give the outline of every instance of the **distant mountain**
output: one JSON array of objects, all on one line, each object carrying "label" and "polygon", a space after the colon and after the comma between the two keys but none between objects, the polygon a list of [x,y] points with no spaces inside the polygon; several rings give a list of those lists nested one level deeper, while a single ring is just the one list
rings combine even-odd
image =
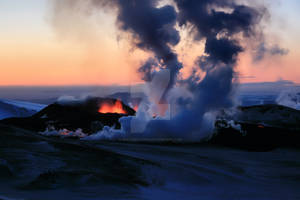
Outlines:
[{"label": "distant mountain", "polygon": [[8,100],[4,99],[0,99],[0,120],[2,119],[14,117],[27,117],[31,116],[41,110],[46,107],[46,105],[31,103],[23,101]]}]

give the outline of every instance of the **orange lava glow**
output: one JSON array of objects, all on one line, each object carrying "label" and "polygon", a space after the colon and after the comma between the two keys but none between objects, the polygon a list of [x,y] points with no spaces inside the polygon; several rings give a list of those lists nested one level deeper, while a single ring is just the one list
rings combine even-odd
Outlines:
[{"label": "orange lava glow", "polygon": [[135,105],[133,109],[137,112],[138,110],[138,105]]},{"label": "orange lava glow", "polygon": [[114,113],[123,114],[127,114],[127,113],[123,108],[123,106],[120,100],[115,100],[117,101],[113,104],[107,103],[102,103],[98,111],[100,113]]},{"label": "orange lava glow", "polygon": [[258,125],[258,128],[264,128],[264,126],[262,125]]},{"label": "orange lava glow", "polygon": [[65,129],[63,130],[62,130],[59,134],[63,136],[68,136],[70,133],[71,132]]}]

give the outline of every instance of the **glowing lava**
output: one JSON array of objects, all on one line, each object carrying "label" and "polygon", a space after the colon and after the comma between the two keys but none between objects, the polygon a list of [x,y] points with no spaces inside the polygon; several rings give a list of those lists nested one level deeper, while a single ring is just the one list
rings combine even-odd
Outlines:
[{"label": "glowing lava", "polygon": [[138,105],[135,105],[133,109],[137,112],[138,110]]},{"label": "glowing lava", "polygon": [[114,113],[123,114],[127,114],[127,113],[123,108],[123,106],[120,100],[115,100],[117,101],[113,104],[105,102],[101,104],[101,105],[98,111],[100,113]]}]

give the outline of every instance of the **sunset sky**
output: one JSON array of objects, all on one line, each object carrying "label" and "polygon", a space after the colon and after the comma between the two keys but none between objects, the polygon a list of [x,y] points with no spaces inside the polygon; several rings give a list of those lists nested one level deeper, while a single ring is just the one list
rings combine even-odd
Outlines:
[{"label": "sunset sky", "polygon": [[[136,70],[139,66],[151,54],[132,48],[128,39],[130,35],[123,34],[116,28],[115,17],[113,13],[99,11],[98,16],[86,17],[78,15],[70,16],[70,13],[65,13],[65,19],[54,23],[50,11],[50,3],[46,0],[0,0],[0,86],[17,85],[106,85],[114,84],[125,85],[141,82]],[[264,0],[265,4],[270,13],[270,18],[263,23],[267,41],[274,45],[279,44],[282,48],[290,50],[288,54],[283,56],[274,56],[268,55],[261,62],[253,62],[250,51],[245,52],[239,57],[238,70],[241,82],[253,82],[274,81],[282,79],[300,83],[300,12],[300,0]],[[182,30],[182,42],[174,49],[180,54],[179,59],[186,67],[182,72],[188,74],[195,60],[203,51],[203,44],[191,41]]]}]

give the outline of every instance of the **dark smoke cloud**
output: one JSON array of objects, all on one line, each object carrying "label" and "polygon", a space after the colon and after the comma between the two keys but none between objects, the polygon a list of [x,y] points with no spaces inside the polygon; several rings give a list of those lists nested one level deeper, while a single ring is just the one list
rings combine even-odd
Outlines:
[{"label": "dark smoke cloud", "polygon": [[[198,64],[201,69],[207,72],[207,74],[204,80],[208,80],[213,79],[210,82],[215,79],[216,84],[212,84],[214,88],[208,88],[207,92],[211,90],[215,91],[223,87],[222,80],[226,79],[228,83],[232,81],[235,66],[238,54],[243,51],[243,49],[239,41],[242,35],[244,37],[250,37],[255,36],[255,32],[258,24],[262,18],[263,14],[258,11],[258,9],[244,5],[239,5],[233,0],[204,0],[200,1],[196,0],[174,0],[179,10],[180,25],[191,25],[194,30],[195,40],[205,40],[205,51],[206,55],[199,58]],[[203,90],[204,86],[205,81],[199,83],[198,89]],[[231,93],[231,87],[226,87],[227,89],[227,93]],[[226,69],[230,68],[233,70],[223,70],[225,65],[227,65]]]},{"label": "dark smoke cloud", "polygon": [[[159,0],[90,0],[91,10],[95,7],[103,6],[105,2],[110,2],[108,7],[113,7],[117,9],[117,16],[118,26],[120,30],[131,33],[133,37],[134,45],[139,48],[154,53],[155,57],[147,61],[139,70],[142,76],[145,81],[151,81],[157,68],[170,70],[170,81],[162,98],[169,102],[174,102],[179,109],[176,113],[173,118],[167,120],[160,118],[153,120],[152,116],[147,116],[146,112],[138,112],[136,117],[125,117],[120,120],[124,133],[130,133],[130,126],[138,124],[148,123],[147,127],[139,137],[176,137],[192,139],[205,137],[204,133],[211,132],[214,124],[215,113],[221,109],[233,106],[232,96],[234,87],[235,68],[239,53],[244,51],[240,40],[246,38],[250,39],[255,38],[257,27],[263,16],[262,9],[259,9],[238,3],[234,0],[173,0],[178,9],[178,14],[172,5],[158,7]],[[180,37],[179,32],[175,29],[177,21],[181,27],[192,26],[192,35],[196,43],[199,39],[205,42],[205,51],[204,55],[199,55],[197,62],[198,67],[188,79],[181,81],[181,85],[192,94],[192,98],[177,98],[177,102],[172,99],[172,92],[176,93],[174,86],[178,82],[178,75],[182,65],[178,60],[176,52],[172,48],[179,43]],[[111,131],[106,128],[103,134],[107,134],[111,137],[123,137],[129,135]],[[196,72],[200,70],[204,71],[205,75],[203,79],[199,78]],[[162,74],[163,70],[158,72],[158,74]]]},{"label": "dark smoke cloud", "polygon": [[281,47],[277,45],[269,46],[264,42],[262,42],[257,48],[255,51],[253,60],[255,61],[253,62],[258,62],[264,59],[266,55],[277,56],[283,56],[288,54],[290,50],[282,48]]},{"label": "dark smoke cloud", "polygon": [[198,138],[201,138],[206,131],[211,130],[213,124],[209,124],[209,120],[207,120],[207,114],[217,111],[222,108],[227,108],[233,106],[232,93],[233,93],[235,72],[234,68],[236,64],[238,54],[244,50],[239,41],[243,37],[251,37],[255,36],[256,27],[264,14],[259,12],[254,8],[243,5],[239,5],[232,0],[174,0],[179,10],[180,26],[192,26],[193,28],[195,41],[200,40],[205,40],[205,55],[200,56],[197,63],[202,70],[207,73],[201,82],[193,73],[185,82],[191,92],[193,93],[194,97],[190,103],[189,109],[184,110],[169,121],[152,121],[148,128],[151,132],[175,134],[177,136],[183,133],[187,134],[186,137],[194,138],[194,133],[199,133]]},{"label": "dark smoke cloud", "polygon": [[[175,28],[177,18],[177,14],[173,6],[168,5],[157,8],[157,0],[119,0],[117,1],[119,9],[118,20],[120,24],[120,29],[124,31],[131,32],[135,38],[139,38],[135,45],[139,48],[153,52],[156,58],[163,66],[169,70],[171,75],[169,85],[163,98],[166,96],[168,91],[172,88],[176,81],[177,74],[182,67],[182,64],[178,61],[177,54],[172,50],[170,46],[174,46],[178,44],[180,40],[179,32]],[[153,66],[145,64],[140,71],[151,71],[151,69],[147,69],[145,68]]]},{"label": "dark smoke cloud", "polygon": [[160,65],[157,62],[157,60],[152,58],[149,58],[138,70],[138,71],[141,75],[142,76],[142,80],[146,81],[147,82],[151,82],[153,78],[153,77],[155,74],[155,68],[156,68]]},{"label": "dark smoke cloud", "polygon": [[174,60],[176,56],[168,45],[176,45],[180,41],[180,37],[178,32],[175,28],[177,14],[172,6],[165,6],[160,8],[156,8],[156,0],[119,0],[119,11],[118,20],[120,23],[120,28],[125,31],[129,31],[132,32],[133,36],[140,39],[136,44],[139,48],[147,50],[153,51],[159,60],[162,59],[166,63],[170,60]]},{"label": "dark smoke cloud", "polygon": [[213,131],[214,113],[220,110],[219,109],[231,107],[233,104],[232,95],[234,86],[235,68],[238,54],[244,50],[239,41],[244,37],[254,37],[257,26],[263,14],[251,7],[237,4],[234,0],[174,0],[179,11],[179,21],[181,26],[192,26],[193,34],[195,41],[201,40],[205,41],[205,54],[199,57],[197,63],[201,70],[207,73],[202,80],[197,76],[195,72],[187,79],[182,82],[193,95],[193,98],[185,100],[179,97],[180,105],[185,108],[180,110],[171,120],[151,120],[145,130],[144,136],[157,137],[178,137],[188,139],[199,139],[207,137],[205,133]]},{"label": "dark smoke cloud", "polygon": [[[241,5],[236,4],[234,0],[174,0],[179,8],[179,15],[180,25],[186,25],[189,23],[197,30],[197,34],[195,39],[199,39],[212,37],[216,37],[218,34],[223,33],[229,36],[242,31],[245,35],[249,35],[254,33],[255,26],[260,20],[262,16],[256,9],[247,6]],[[219,9],[226,10],[224,11],[219,11]]]},{"label": "dark smoke cloud", "polygon": [[209,56],[208,59],[213,62],[218,62],[220,61],[226,64],[234,64],[239,53],[243,50],[236,40],[231,40],[227,38],[216,39],[216,38],[211,37],[206,40],[205,51]]}]

